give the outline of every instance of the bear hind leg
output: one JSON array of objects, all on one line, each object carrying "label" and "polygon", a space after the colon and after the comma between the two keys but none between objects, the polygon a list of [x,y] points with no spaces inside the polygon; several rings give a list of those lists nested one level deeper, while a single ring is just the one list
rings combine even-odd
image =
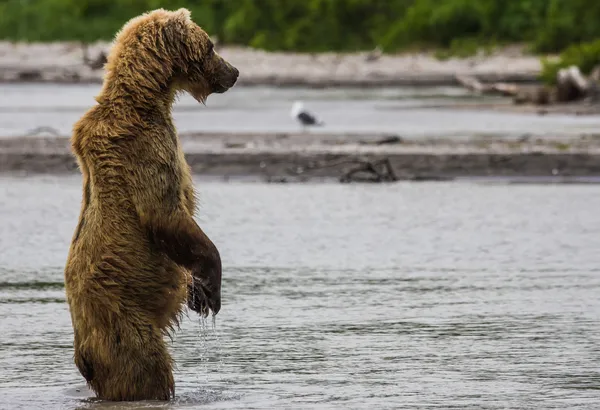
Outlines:
[{"label": "bear hind leg", "polygon": [[76,351],[75,363],[93,391],[99,399],[113,401],[159,400],[166,401],[174,397],[174,382],[172,368],[172,359],[162,338],[160,331],[148,325],[144,331],[137,329],[127,329],[134,331],[124,332],[123,327],[104,337],[94,337],[94,348]]}]

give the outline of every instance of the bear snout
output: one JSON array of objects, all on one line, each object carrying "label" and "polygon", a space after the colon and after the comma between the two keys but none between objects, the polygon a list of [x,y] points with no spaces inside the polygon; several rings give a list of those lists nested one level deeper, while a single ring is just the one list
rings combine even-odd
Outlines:
[{"label": "bear snout", "polygon": [[239,76],[239,70],[236,68],[228,64],[229,72],[227,76],[226,77],[225,84],[227,88],[231,88],[236,83]]},{"label": "bear snout", "polygon": [[225,92],[235,85],[239,76],[239,70],[223,58],[215,53],[213,60],[213,74],[210,79],[211,89],[212,93],[223,93]]}]

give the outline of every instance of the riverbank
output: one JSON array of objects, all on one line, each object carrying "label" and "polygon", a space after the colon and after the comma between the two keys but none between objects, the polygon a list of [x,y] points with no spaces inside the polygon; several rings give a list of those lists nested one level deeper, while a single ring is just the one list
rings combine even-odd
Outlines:
[{"label": "riverbank", "polygon": [[[532,83],[537,82],[541,69],[539,57],[525,54],[521,47],[514,46],[500,49],[489,55],[478,55],[470,58],[438,60],[433,53],[408,53],[380,56],[373,53],[328,53],[312,54],[269,52],[243,47],[228,47],[219,47],[219,53],[241,71],[238,85],[248,85],[323,87],[346,86],[352,87],[381,86],[444,86],[457,85],[456,76],[475,76],[484,82],[499,82]],[[101,67],[94,69],[84,62],[85,51],[79,43],[20,43],[0,42],[0,82],[92,83],[101,83],[103,74]],[[99,42],[88,47],[87,56],[90,61],[96,60],[101,54],[108,52],[111,43]]]},{"label": "riverbank", "polygon": [[[218,179],[251,179],[272,182],[305,182],[323,179],[330,179],[344,182],[365,181],[386,182],[404,180],[449,180],[468,177],[600,177],[600,135],[583,135],[576,137],[551,139],[526,136],[513,140],[491,137],[465,140],[435,139],[405,140],[394,135],[374,134],[347,134],[343,135],[274,133],[270,134],[199,133],[181,135],[182,146],[194,174]],[[0,173],[35,174],[67,174],[79,172],[70,151],[68,137],[33,137],[0,139]]]}]

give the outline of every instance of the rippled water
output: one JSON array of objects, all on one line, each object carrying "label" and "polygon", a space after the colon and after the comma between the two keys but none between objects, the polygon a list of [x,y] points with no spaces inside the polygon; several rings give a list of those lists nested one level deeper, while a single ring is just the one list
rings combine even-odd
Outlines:
[{"label": "rippled water", "polygon": [[175,372],[177,400],[168,404],[112,404],[92,399],[72,361],[72,331],[64,295],[62,268],[79,209],[79,177],[1,177],[0,188],[0,409],[187,408],[447,408],[468,409],[517,408],[538,409],[595,408],[600,400],[600,185],[569,186],[444,183],[377,185],[272,185],[197,181],[202,203],[200,223],[220,248],[224,264],[223,307],[217,321],[217,335],[210,329],[203,333],[197,317],[189,316],[171,346],[179,368]]},{"label": "rippled water", "polygon": [[[179,132],[299,132],[299,127],[289,114],[293,101],[299,99],[304,101],[308,109],[318,114],[325,123],[320,132],[377,132],[396,133],[410,138],[429,137],[471,136],[475,134],[497,134],[509,136],[520,136],[527,132],[542,135],[596,133],[600,127],[600,116],[579,117],[562,115],[539,116],[534,114],[505,113],[476,110],[458,110],[431,108],[431,105],[447,107],[460,99],[474,102],[488,100],[475,97],[458,88],[428,88],[348,89],[342,88],[319,90],[261,87],[236,87],[224,94],[210,96],[206,108],[187,95],[183,96],[175,106],[174,115]],[[53,127],[64,135],[70,134],[73,123],[94,103],[94,96],[100,91],[100,85],[6,84],[0,84],[0,137],[20,136],[37,127]]]}]

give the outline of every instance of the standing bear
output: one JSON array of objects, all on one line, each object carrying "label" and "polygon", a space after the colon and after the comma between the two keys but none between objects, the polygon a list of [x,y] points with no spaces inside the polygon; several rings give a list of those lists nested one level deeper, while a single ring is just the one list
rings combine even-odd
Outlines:
[{"label": "standing bear", "polygon": [[107,60],[103,85],[96,104],[73,126],[72,147],[83,177],[83,196],[78,225],[72,239],[65,270],[65,287],[74,333],[74,360],[78,369],[99,398],[112,401],[167,400],[174,396],[173,362],[163,338],[177,327],[185,305],[204,316],[218,313],[221,305],[221,262],[218,250],[194,220],[196,202],[190,169],[185,160],[171,116],[172,105],[177,92],[187,91],[201,103],[212,93],[224,93],[236,83],[239,72],[215,52],[209,36],[192,21],[189,10],[168,11],[159,9],[131,19],[117,35]]}]

